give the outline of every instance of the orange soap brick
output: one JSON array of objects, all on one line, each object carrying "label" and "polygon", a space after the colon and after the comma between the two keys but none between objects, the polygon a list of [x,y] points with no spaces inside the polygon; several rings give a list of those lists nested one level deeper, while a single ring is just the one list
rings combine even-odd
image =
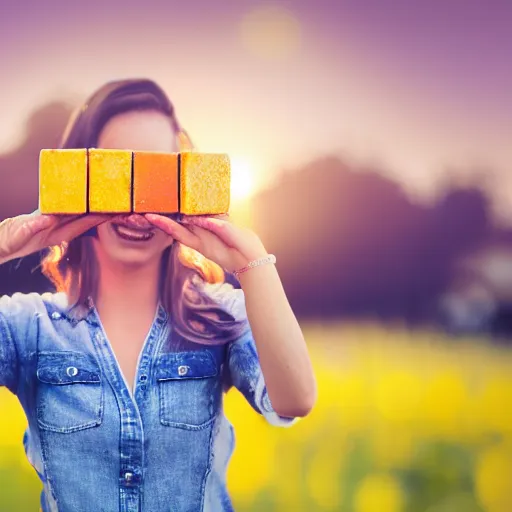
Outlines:
[{"label": "orange soap brick", "polygon": [[131,213],[132,160],[133,156],[132,151],[126,150],[94,149],[89,149],[89,211],[101,213]]},{"label": "orange soap brick", "polygon": [[174,213],[178,212],[178,153],[173,153],[169,154],[152,152],[134,152],[133,169],[133,211],[139,213]]},{"label": "orange soap brick", "polygon": [[211,154],[187,152],[180,154],[180,209],[181,213],[192,215],[209,214],[220,214],[228,212],[230,204],[230,162],[227,154]]},{"label": "orange soap brick", "polygon": [[87,149],[44,149],[40,151],[39,166],[39,210],[44,214],[82,214],[87,212]]}]

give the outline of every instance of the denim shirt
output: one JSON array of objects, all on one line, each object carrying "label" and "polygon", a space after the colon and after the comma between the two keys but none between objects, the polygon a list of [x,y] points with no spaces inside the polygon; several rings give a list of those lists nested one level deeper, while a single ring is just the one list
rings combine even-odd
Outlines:
[{"label": "denim shirt", "polygon": [[[200,345],[174,339],[171,345],[167,341],[176,335],[162,306],[159,307],[140,354],[132,393],[123,375],[94,307],[79,321],[68,314],[65,294],[15,294],[11,297],[0,297],[0,385],[5,386],[17,396],[28,420],[23,442],[27,457],[42,482],[41,505],[42,512],[168,512],[229,511],[233,509],[226,485],[226,469],[234,447],[234,431],[223,411],[223,373],[228,370],[232,384],[242,393],[256,411],[260,413],[273,425],[290,426],[294,419],[280,417],[273,409],[268,396],[251,330],[227,345]],[[242,291],[233,289],[231,293],[218,293],[227,298],[231,308],[245,309]]]}]

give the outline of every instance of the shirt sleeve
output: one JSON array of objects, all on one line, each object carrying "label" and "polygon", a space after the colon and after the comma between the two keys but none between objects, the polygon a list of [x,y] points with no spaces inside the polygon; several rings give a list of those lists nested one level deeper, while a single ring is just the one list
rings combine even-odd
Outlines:
[{"label": "shirt sleeve", "polygon": [[19,366],[17,352],[14,340],[5,316],[2,314],[1,301],[0,302],[0,387],[3,386],[8,388],[15,395],[17,387]]},{"label": "shirt sleeve", "polygon": [[214,284],[204,284],[204,291],[237,320],[246,322],[247,327],[237,340],[229,342],[227,353],[227,362],[231,382],[243,395],[255,411],[263,415],[266,420],[272,425],[286,427],[293,425],[299,418],[284,417],[277,414],[273,408],[268,393],[258,354],[257,347],[247,319],[244,293],[242,289],[235,288],[230,284],[225,282]]},{"label": "shirt sleeve", "polygon": [[[6,387],[15,395],[19,395],[21,380],[20,376],[24,362],[31,351],[35,350],[34,344],[37,340],[37,327],[33,320],[39,315],[47,313],[42,296],[36,293],[25,294],[17,292],[10,296],[6,295],[0,296],[0,387]],[[50,299],[53,294],[46,294]]]},{"label": "shirt sleeve", "polygon": [[228,349],[228,364],[232,383],[244,396],[255,411],[263,415],[269,424],[276,426],[288,427],[297,422],[298,418],[283,417],[277,414],[273,408],[268,394],[257,351],[257,348],[251,330],[239,339],[231,343]]}]

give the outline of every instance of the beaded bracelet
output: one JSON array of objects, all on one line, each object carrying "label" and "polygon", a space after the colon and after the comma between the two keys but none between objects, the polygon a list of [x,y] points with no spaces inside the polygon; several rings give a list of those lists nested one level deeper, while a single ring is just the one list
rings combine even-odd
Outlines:
[{"label": "beaded bracelet", "polygon": [[233,272],[233,275],[238,279],[238,275],[257,266],[271,263],[274,264],[276,263],[276,257],[272,254],[268,254],[267,256],[254,260],[250,262],[244,267],[240,269]]}]

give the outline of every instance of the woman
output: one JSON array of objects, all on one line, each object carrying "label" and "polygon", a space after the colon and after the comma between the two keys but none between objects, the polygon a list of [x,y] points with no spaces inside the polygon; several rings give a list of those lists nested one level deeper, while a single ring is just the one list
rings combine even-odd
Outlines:
[{"label": "woman", "polygon": [[[276,268],[266,260],[267,252],[255,233],[232,225],[225,216],[199,218],[155,215],[88,215],[66,219],[35,214],[9,219],[0,224],[0,263],[52,246],[41,265],[45,274],[56,286],[56,294],[18,294],[0,299],[0,385],[6,386],[18,397],[29,423],[23,440],[27,456],[42,481],[41,507],[44,512],[225,511],[233,509],[226,488],[226,469],[234,444],[233,428],[222,413],[222,393],[233,384],[270,423],[284,426],[309,413],[316,399],[316,384],[303,336],[284,293]],[[71,120],[62,144],[63,149],[92,147],[170,152],[178,151],[187,139],[164,92],[150,80],[132,80],[109,83],[96,92]],[[263,263],[239,274],[241,290],[223,282],[224,271],[233,272],[256,260]]]}]

